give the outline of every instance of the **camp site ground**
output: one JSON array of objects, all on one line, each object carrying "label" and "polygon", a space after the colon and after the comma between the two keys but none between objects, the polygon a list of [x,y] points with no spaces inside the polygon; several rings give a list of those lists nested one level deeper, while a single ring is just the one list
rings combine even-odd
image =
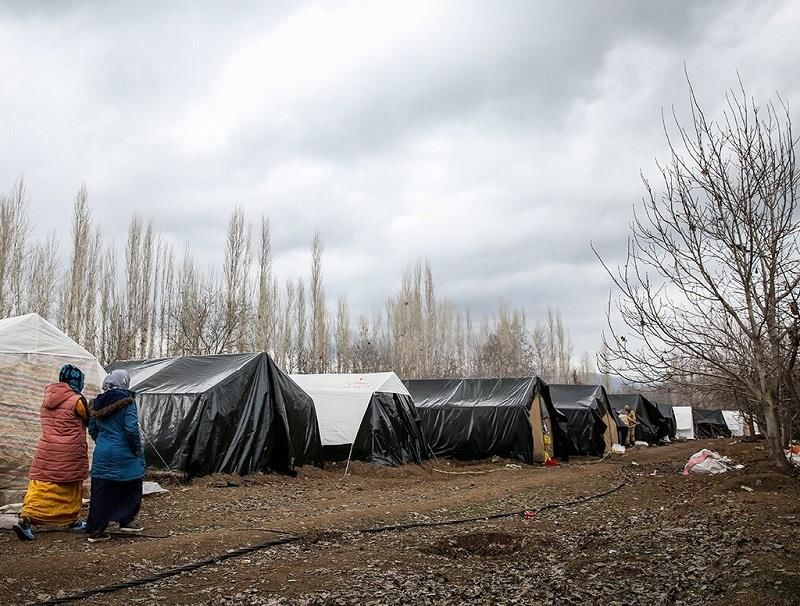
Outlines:
[{"label": "camp site ground", "polygon": [[[0,577],[0,605],[25,604],[60,598],[88,589],[148,577],[186,563],[212,558],[282,536],[276,530],[303,537],[299,541],[241,555],[152,583],[84,599],[76,604],[150,604],[297,605],[372,604],[719,605],[787,605],[800,603],[800,496],[796,480],[773,471],[762,443],[713,438],[637,450],[603,460],[574,458],[570,463],[550,468],[503,460],[462,463],[443,461],[384,468],[354,461],[346,478],[341,465],[301,468],[296,478],[279,474],[242,476],[213,474],[180,486],[158,477],[169,492],[145,497],[141,517],[147,537],[115,536],[107,544],[89,545],[81,535],[43,531],[34,543],[21,543],[9,532],[0,533],[3,568]],[[712,477],[680,475],[688,457],[705,446],[746,465],[744,469]],[[526,510],[534,515],[375,533],[357,532],[368,527],[477,517]],[[537,513],[544,504],[562,503],[613,489],[625,480],[624,486],[602,498]]]}]

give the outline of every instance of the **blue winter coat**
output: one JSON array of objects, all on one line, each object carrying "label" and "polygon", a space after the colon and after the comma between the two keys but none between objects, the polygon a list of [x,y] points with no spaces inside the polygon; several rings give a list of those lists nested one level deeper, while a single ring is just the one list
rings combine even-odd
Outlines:
[{"label": "blue winter coat", "polygon": [[96,443],[93,455],[91,474],[92,478],[120,481],[127,481],[142,478],[145,472],[145,463],[140,434],[137,411],[133,392],[122,389],[113,389],[99,395],[93,402],[92,413],[88,427],[89,433]]}]

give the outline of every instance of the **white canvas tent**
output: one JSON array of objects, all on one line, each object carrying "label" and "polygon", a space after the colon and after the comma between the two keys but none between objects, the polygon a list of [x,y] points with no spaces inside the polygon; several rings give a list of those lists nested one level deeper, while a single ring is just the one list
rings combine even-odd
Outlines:
[{"label": "white canvas tent", "polygon": [[679,438],[695,440],[694,427],[694,420],[691,406],[673,406],[673,410],[676,426],[676,436]]},{"label": "white canvas tent", "polygon": [[4,436],[0,441],[0,505],[21,500],[27,485],[27,475],[40,433],[39,411],[45,387],[57,381],[60,368],[65,364],[72,364],[80,368],[86,375],[85,395],[89,398],[96,396],[106,372],[95,357],[51,324],[35,313],[0,320],[0,435]]},{"label": "white canvas tent", "polygon": [[418,462],[427,455],[419,418],[409,392],[394,372],[360,374],[300,374],[290,375],[291,379],[314,400],[324,454],[333,452],[333,448],[348,446],[347,458],[361,459],[382,464],[399,464],[413,461]]},{"label": "white canvas tent", "polygon": [[729,410],[723,410],[722,412],[725,422],[733,437],[740,437],[745,435],[745,422],[744,418],[739,411]]}]

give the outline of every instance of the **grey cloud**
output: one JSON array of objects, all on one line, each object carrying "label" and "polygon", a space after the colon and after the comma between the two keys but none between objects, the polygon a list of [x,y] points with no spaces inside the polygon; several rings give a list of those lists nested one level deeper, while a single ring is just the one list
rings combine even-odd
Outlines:
[{"label": "grey cloud", "polygon": [[308,248],[314,229],[322,229],[326,241],[327,291],[332,299],[346,293],[355,313],[378,307],[397,286],[403,266],[425,255],[432,261],[439,291],[478,313],[493,310],[500,299],[526,308],[533,319],[550,307],[562,309],[579,351],[598,348],[610,283],[589,248],[590,239],[612,263],[622,258],[633,205],[642,197],[639,169],[653,177],[653,157],[665,155],[659,111],[685,102],[684,60],[711,111],[720,110],[724,88],[735,84],[736,68],[756,94],[800,95],[800,79],[793,74],[798,52],[793,40],[800,12],[791,2],[516,2],[507,3],[267,4],[258,2],[84,3],[5,3],[0,10],[0,132],[0,189],[6,189],[21,171],[26,175],[38,234],[57,227],[66,241],[70,201],[85,179],[97,221],[106,231],[134,212],[150,218],[179,252],[186,240],[203,266],[221,261],[225,220],[238,203],[255,223],[263,212],[271,218],[280,278],[308,271]]}]

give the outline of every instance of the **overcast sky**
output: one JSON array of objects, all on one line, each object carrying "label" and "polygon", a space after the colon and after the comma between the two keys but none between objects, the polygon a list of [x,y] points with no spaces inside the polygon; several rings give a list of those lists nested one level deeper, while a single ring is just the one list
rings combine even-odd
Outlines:
[{"label": "overcast sky", "polygon": [[708,113],[716,114],[739,72],[751,94],[763,100],[776,94],[800,104],[799,43],[800,3],[788,1],[472,2],[173,2],[1,2],[0,7],[0,191],[24,173],[38,235],[54,229],[67,241],[72,200],[82,181],[87,183],[94,214],[104,232],[122,241],[131,214],[152,217],[163,234],[180,248],[186,241],[204,265],[221,263],[225,223],[232,208],[240,204],[255,223],[264,212],[271,218],[279,278],[307,274],[313,230],[321,228],[326,242],[325,279],[330,300],[345,292],[355,313],[381,304],[398,286],[403,267],[422,256],[431,259],[439,292],[481,314],[501,301],[525,308],[533,320],[549,307],[562,309],[578,353],[599,347],[610,283],[590,249],[590,240],[612,261],[621,259],[633,206],[642,198],[640,171],[655,177],[654,159],[666,157],[660,122],[662,108],[686,107],[685,63]]}]

